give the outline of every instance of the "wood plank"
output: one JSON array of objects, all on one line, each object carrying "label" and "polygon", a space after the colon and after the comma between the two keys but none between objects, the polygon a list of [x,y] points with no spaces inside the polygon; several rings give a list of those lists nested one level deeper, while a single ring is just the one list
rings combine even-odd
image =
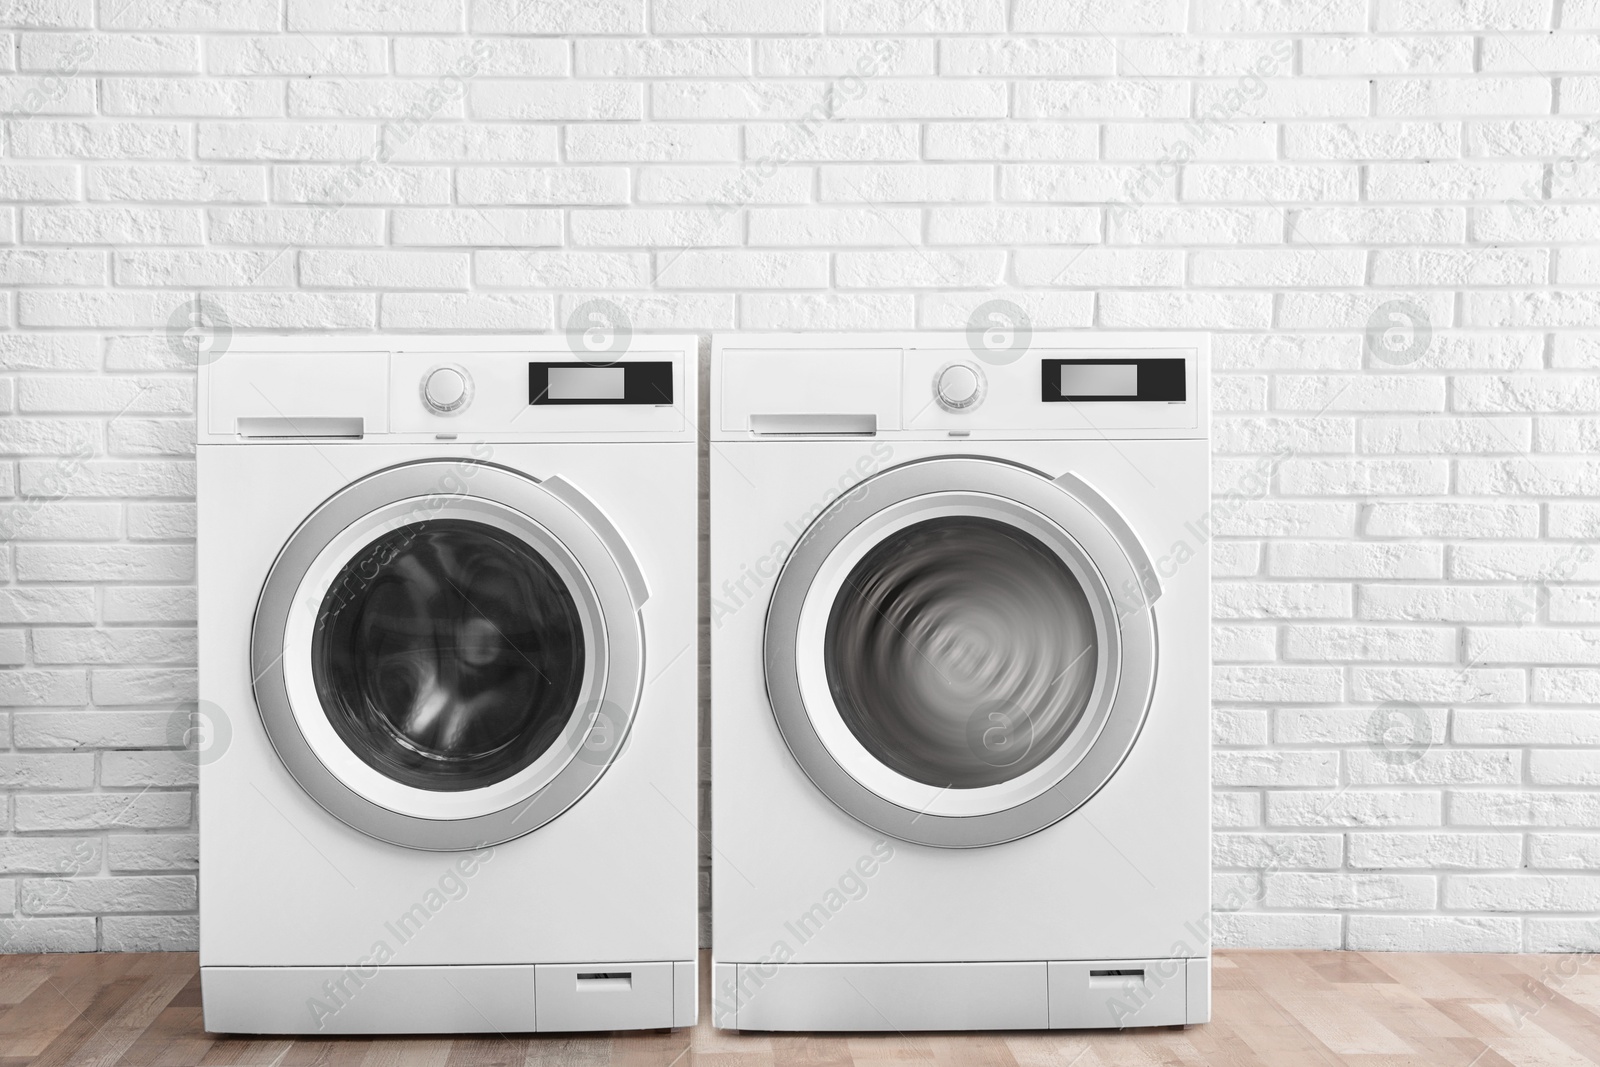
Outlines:
[{"label": "wood plank", "polygon": [[1481,1067],[1595,1067],[1600,1064],[1600,963],[1587,957],[1235,951],[1218,954],[1214,971],[1214,1021],[1201,1027],[1110,1032],[746,1034],[713,1030],[707,1009],[699,1026],[684,1031],[577,1035],[475,1035],[405,1038],[247,1037],[204,1033],[196,959],[192,954],[102,954],[0,957],[0,1067],[596,1067],[667,1067],[674,1064],[722,1067],[1143,1067],[1150,1065],[1244,1067],[1313,1064],[1389,1067],[1440,1064]]}]

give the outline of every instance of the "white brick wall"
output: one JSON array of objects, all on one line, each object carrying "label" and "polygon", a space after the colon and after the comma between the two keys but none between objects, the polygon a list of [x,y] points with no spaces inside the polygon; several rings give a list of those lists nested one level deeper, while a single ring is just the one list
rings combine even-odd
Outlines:
[{"label": "white brick wall", "polygon": [[1589,0],[499,0],[21,0],[0,5],[0,530],[0,784],[7,798],[0,847],[0,948],[177,948],[194,944],[194,763],[173,752],[173,713],[194,697],[192,372],[165,328],[199,290],[238,328],[557,330],[585,299],[611,298],[643,329],[960,328],[984,300],[1013,299],[1042,327],[1216,330],[1216,925],[1223,944],[1415,949],[1600,949],[1600,522],[1600,253],[1600,4]]}]

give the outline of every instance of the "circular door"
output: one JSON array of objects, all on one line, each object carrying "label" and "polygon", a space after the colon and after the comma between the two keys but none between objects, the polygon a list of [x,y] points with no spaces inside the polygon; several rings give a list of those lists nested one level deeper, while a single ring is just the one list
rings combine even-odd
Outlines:
[{"label": "circular door", "polygon": [[358,830],[388,842],[435,851],[477,848],[525,835],[562,813],[596,782],[620,750],[636,709],[643,669],[643,639],[638,610],[645,594],[636,567],[603,515],[563,481],[539,481],[501,467],[473,461],[425,461],[392,467],[353,483],[324,503],[291,536],[268,574],[251,634],[255,694],[267,735],[292,776],[324,809]]},{"label": "circular door", "polygon": [[1053,480],[1030,469],[997,460],[960,457],[909,462],[868,479],[824,510],[798,541],[777,578],[767,621],[764,655],[768,692],[779,730],[806,774],[838,806],[867,825],[906,841],[946,847],[973,847],[1011,841],[1049,826],[1082,805],[1110,779],[1132,748],[1148,711],[1156,669],[1156,630],[1150,604],[1159,593],[1147,558],[1127,525],[1095,490],[1070,475]]}]

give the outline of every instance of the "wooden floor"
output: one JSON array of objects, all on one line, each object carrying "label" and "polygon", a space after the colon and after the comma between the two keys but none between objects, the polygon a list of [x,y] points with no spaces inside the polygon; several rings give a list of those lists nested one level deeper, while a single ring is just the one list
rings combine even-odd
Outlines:
[{"label": "wooden floor", "polygon": [[523,1065],[804,1065],[931,1064],[940,1067],[1094,1067],[1098,1065],[1228,1064],[1232,1065],[1357,1064],[1369,1067],[1551,1067],[1600,1063],[1600,967],[1592,956],[1491,956],[1231,951],[1215,960],[1214,1022],[1185,1030],[985,1034],[785,1035],[725,1034],[703,1023],[693,1031],[629,1035],[363,1039],[247,1039],[209,1036],[201,1028],[199,986],[193,954],[0,956],[0,1067],[31,1065],[223,1065],[381,1067],[519,1067]]}]

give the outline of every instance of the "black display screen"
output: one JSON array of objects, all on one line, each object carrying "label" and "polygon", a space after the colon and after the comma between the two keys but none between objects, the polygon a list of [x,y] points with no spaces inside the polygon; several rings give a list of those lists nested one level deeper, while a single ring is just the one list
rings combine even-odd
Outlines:
[{"label": "black display screen", "polygon": [[1166,358],[1100,359],[1046,359],[1041,361],[1041,397],[1044,402],[1184,402],[1186,398],[1186,359],[1179,357]]},{"label": "black display screen", "polygon": [[669,361],[640,361],[594,364],[567,361],[529,363],[529,403],[534,406],[615,404],[630,405],[669,405],[673,403],[673,364]]}]

